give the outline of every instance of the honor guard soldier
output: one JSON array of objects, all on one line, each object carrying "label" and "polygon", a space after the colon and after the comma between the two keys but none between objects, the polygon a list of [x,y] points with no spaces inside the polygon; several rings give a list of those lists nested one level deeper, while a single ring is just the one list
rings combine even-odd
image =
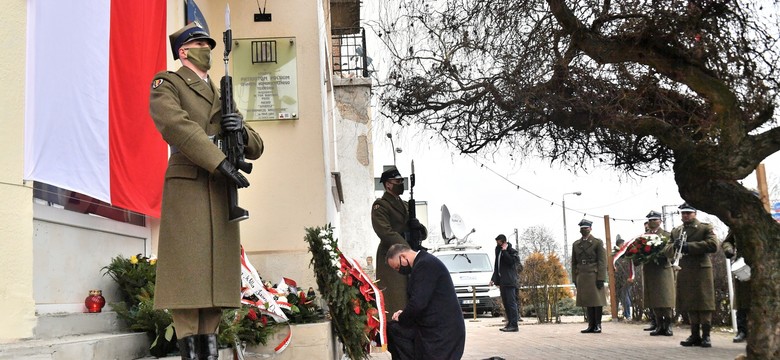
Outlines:
[{"label": "honor guard soldier", "polygon": [[603,308],[606,304],[606,291],[604,286],[607,276],[606,253],[603,240],[591,236],[591,221],[584,219],[579,222],[581,238],[572,244],[572,276],[577,291],[576,306],[586,307],[588,322],[588,328],[580,332],[584,333],[601,333],[601,320]]},{"label": "honor guard soldier", "polygon": [[[751,294],[751,283],[749,278],[740,278],[734,277],[735,304],[737,325],[736,323],[737,333],[732,342],[744,342],[748,335],[747,318],[750,310]],[[737,243],[736,236],[730,231],[724,240],[721,244],[725,256],[729,261],[737,256]]]},{"label": "honor guard soldier", "polygon": [[216,332],[221,319],[222,308],[240,308],[240,244],[239,223],[228,221],[228,184],[246,188],[250,183],[226,158],[225,154],[214,142],[215,136],[224,130],[242,131],[246,146],[244,154],[247,159],[257,159],[263,152],[263,143],[259,135],[244,123],[238,114],[227,120],[222,119],[220,94],[207,72],[211,64],[211,51],[217,44],[197,22],[193,22],[169,36],[174,59],[179,59],[183,66],[175,72],[161,72],[155,75],[151,86],[150,113],[159,132],[170,147],[170,155],[164,182],[154,305],[155,309],[170,309],[182,359],[218,359]]},{"label": "honor guard soldier", "polygon": [[715,305],[714,282],[711,260],[709,254],[718,251],[718,241],[711,225],[707,223],[703,223],[696,219],[697,210],[686,202],[679,206],[683,224],[671,230],[674,243],[675,264],[680,268],[677,275],[676,307],[679,312],[688,312],[691,328],[691,336],[679,343],[683,346],[699,346],[708,348],[712,346],[710,336],[712,312],[716,309]]},{"label": "honor guard soldier", "polygon": [[379,281],[379,287],[384,289],[385,310],[390,314],[403,309],[407,302],[407,276],[399,273],[388,266],[385,260],[388,249],[395,244],[402,244],[410,246],[403,234],[408,231],[409,216],[408,203],[399,198],[404,191],[404,179],[396,167],[391,167],[381,174],[380,181],[384,186],[385,191],[382,197],[373,202],[371,213],[372,225],[376,234],[380,239],[380,243],[377,249],[376,258],[383,261],[377,261],[376,277]]},{"label": "honor guard soldier", "polygon": [[643,282],[644,280],[643,295],[644,305],[652,311],[656,322],[656,328],[650,332],[650,336],[672,336],[673,308],[675,304],[675,292],[674,271],[669,258],[663,254],[672,250],[673,246],[670,233],[661,228],[661,214],[656,211],[650,211],[646,216],[648,222],[646,233],[657,235],[666,241],[667,245],[653,261],[646,262],[642,266]]}]

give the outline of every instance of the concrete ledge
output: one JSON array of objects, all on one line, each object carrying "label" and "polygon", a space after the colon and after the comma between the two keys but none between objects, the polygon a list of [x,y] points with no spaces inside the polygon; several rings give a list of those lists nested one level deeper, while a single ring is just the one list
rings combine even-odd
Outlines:
[{"label": "concrete ledge", "polygon": [[120,320],[115,312],[103,312],[99,313],[64,313],[40,315],[37,318],[37,324],[34,330],[34,338],[39,339],[55,338],[78,335],[100,333],[114,333],[128,331],[124,323]]},{"label": "concrete ledge", "polygon": [[340,359],[340,348],[336,346],[336,340],[329,321],[322,322],[309,324],[294,324],[290,326],[291,336],[291,343],[284,351],[279,354],[274,354],[274,348],[287,334],[286,329],[282,329],[269,338],[267,345],[263,345],[247,347],[245,353],[248,355],[253,354],[254,358],[261,358],[270,357],[281,360],[318,359]]},{"label": "concrete ledge", "polygon": [[23,359],[46,360],[71,360],[75,359],[86,360],[103,360],[107,359],[122,360],[131,360],[140,358],[148,355],[149,339],[145,333],[127,333],[123,334],[94,334],[78,336],[70,336],[53,339],[29,340],[20,341],[15,343],[5,344],[0,348],[0,360]]}]

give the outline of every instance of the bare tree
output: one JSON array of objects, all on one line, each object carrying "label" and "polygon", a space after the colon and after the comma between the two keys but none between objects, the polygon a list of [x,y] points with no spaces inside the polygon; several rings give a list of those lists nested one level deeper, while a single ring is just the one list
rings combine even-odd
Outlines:
[{"label": "bare tree", "polygon": [[518,252],[521,259],[525,259],[531,254],[536,252],[545,255],[558,254],[559,246],[554,238],[550,229],[542,225],[527,227],[520,236]]},{"label": "bare tree", "polygon": [[718,217],[736,233],[747,262],[753,267],[753,301],[750,315],[751,333],[747,348],[750,358],[780,358],[780,332],[774,331],[780,320],[780,260],[780,227],[763,208],[759,200],[740,184],[765,158],[780,149],[780,131],[774,118],[779,84],[775,67],[779,59],[776,2],[725,0],[445,0],[433,2],[414,0],[387,1],[395,11],[377,30],[392,57],[379,91],[383,114],[400,124],[417,123],[435,130],[466,153],[485,152],[507,149],[518,155],[543,157],[569,166],[574,171],[585,170],[594,163],[604,162],[635,176],[672,169],[682,198],[696,207]]}]

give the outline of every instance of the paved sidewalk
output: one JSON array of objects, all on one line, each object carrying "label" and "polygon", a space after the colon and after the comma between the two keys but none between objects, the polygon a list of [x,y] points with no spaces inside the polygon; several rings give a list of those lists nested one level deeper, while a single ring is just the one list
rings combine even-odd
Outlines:
[{"label": "paved sidewalk", "polygon": [[[734,359],[737,355],[745,353],[745,343],[737,344],[732,342],[733,333],[713,330],[711,336],[713,347],[708,349],[697,347],[683,347],[678,344],[690,335],[689,327],[674,327],[674,336],[649,336],[649,332],[643,331],[648,325],[643,323],[610,322],[606,317],[602,324],[603,333],[599,334],[581,334],[580,331],[588,326],[580,317],[566,317],[561,324],[537,324],[533,318],[524,318],[517,333],[501,333],[498,328],[503,327],[502,318],[479,317],[477,322],[466,319],[467,338],[463,360],[480,360],[499,357],[509,360],[532,359],[556,360],[561,359],[594,359],[603,360],[648,359],[654,360],[667,359]],[[391,360],[389,353],[372,354],[371,360]]]}]

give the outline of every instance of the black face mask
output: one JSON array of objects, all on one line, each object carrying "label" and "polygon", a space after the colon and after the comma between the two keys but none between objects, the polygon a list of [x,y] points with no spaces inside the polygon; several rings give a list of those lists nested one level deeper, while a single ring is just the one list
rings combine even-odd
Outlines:
[{"label": "black face mask", "polygon": [[590,234],[590,230],[585,228],[581,228],[580,231],[581,235],[584,237],[588,236]]},{"label": "black face mask", "polygon": [[393,184],[392,188],[393,192],[397,195],[402,195],[404,191],[404,184],[402,183],[398,184]]},{"label": "black face mask", "polygon": [[401,261],[402,258],[399,255],[399,268],[398,272],[403,275],[410,275],[412,272],[412,267],[408,261],[407,259],[407,265],[400,265]]}]

